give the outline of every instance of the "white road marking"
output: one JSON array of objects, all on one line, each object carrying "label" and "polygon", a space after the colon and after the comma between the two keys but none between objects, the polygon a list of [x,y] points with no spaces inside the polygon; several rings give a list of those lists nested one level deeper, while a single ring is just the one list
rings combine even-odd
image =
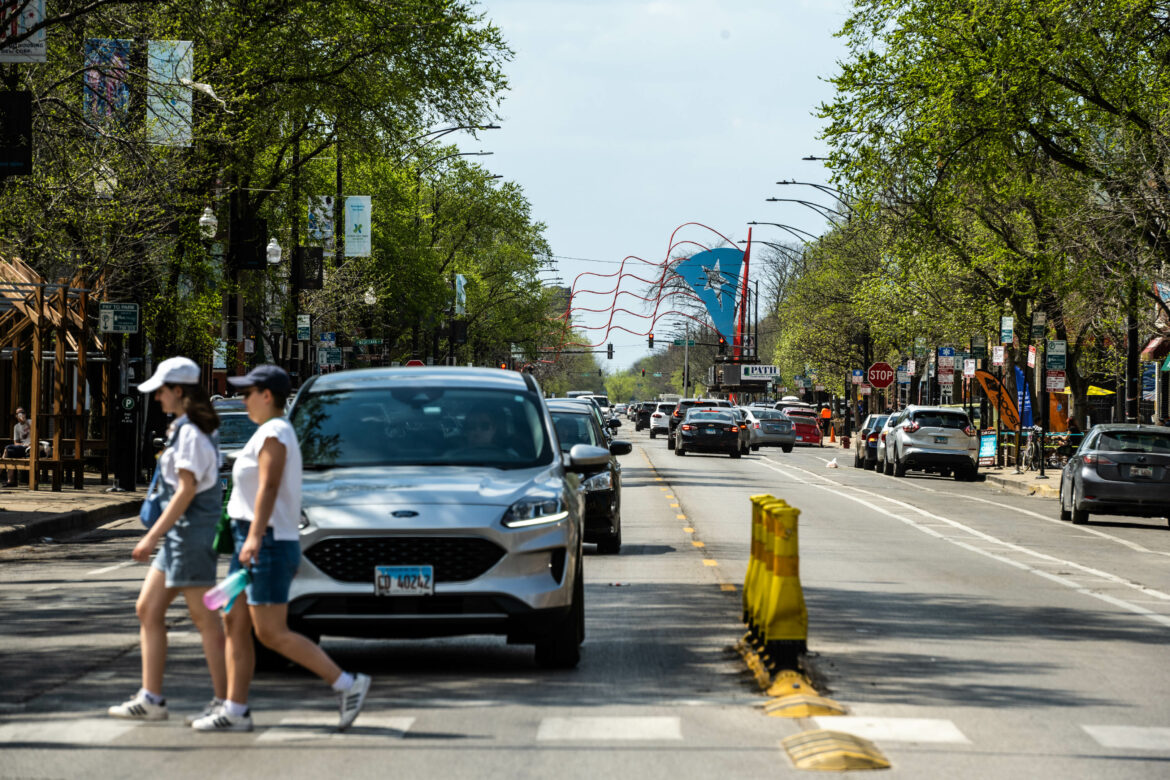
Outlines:
[{"label": "white road marking", "polygon": [[403,739],[415,721],[414,717],[379,716],[363,712],[355,723],[345,732],[337,732],[338,716],[334,713],[315,713],[281,719],[279,726],[268,728],[257,737],[256,742],[277,743],[327,739],[332,740],[351,740],[358,737]]},{"label": "white road marking", "polygon": [[1114,748],[1152,750],[1170,750],[1170,728],[1162,727],[1154,727],[1082,725],[1082,729],[1101,745],[1107,748]]},{"label": "white road marking", "polygon": [[86,572],[84,576],[96,576],[134,565],[136,561],[128,561]]},{"label": "white road marking", "polygon": [[843,732],[870,740],[925,743],[957,743],[970,744],[970,740],[950,720],[888,717],[889,718],[854,716],[812,717],[812,719],[820,728],[830,730]]},{"label": "white road marking", "polygon": [[[950,537],[921,522],[892,512],[864,499],[843,491],[854,491],[890,503],[937,521],[968,534],[978,540],[991,543],[1015,552],[1072,568],[1115,584],[1124,586],[1164,601],[1170,601],[1170,595],[1106,572],[1032,550],[1023,546],[999,539],[991,535],[899,500],[829,480],[799,467],[791,467],[823,482],[806,484],[827,490],[843,498],[854,501],[879,513],[900,521],[925,533],[975,553],[1023,570],[1067,587],[1075,591],[1145,617],[1161,625],[1170,627],[1170,617],[1129,602],[1091,590],[1070,578],[1054,574],[964,541]],[[763,461],[754,461],[791,479],[793,475],[773,464]]]},{"label": "white road marking", "polygon": [[0,724],[0,744],[9,743],[97,744],[108,743],[139,726],[141,721],[118,720],[111,718],[85,718],[81,719],[64,719]]},{"label": "white road marking", "polygon": [[640,741],[681,740],[680,718],[675,717],[647,716],[643,717],[550,717],[542,719],[536,737],[538,741]]}]

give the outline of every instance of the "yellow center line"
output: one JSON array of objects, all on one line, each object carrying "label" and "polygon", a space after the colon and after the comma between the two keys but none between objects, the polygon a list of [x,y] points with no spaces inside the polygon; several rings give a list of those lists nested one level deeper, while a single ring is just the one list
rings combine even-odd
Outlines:
[{"label": "yellow center line", "polygon": [[713,567],[718,566],[717,560],[712,559],[704,559],[703,562],[704,566]]},{"label": "yellow center line", "polygon": [[675,496],[671,494],[667,494],[665,497],[668,499],[674,499],[675,497]]},{"label": "yellow center line", "polygon": [[685,514],[676,514],[676,519],[683,520],[687,519]]},{"label": "yellow center line", "polygon": [[679,508],[680,505],[677,503],[672,503],[670,506],[673,508]]},{"label": "yellow center line", "polygon": [[697,548],[701,548],[705,547],[705,543],[701,541],[692,541],[692,545]]},{"label": "yellow center line", "polygon": [[690,534],[695,532],[695,529],[692,527],[684,527],[683,530],[686,533]]}]

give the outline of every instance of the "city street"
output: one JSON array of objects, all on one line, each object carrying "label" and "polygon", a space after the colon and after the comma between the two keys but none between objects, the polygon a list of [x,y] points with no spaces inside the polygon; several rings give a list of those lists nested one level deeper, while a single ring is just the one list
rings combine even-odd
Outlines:
[{"label": "city street", "polygon": [[[249,734],[198,734],[182,726],[182,716],[201,707],[210,694],[198,639],[182,609],[173,609],[167,691],[171,720],[144,724],[108,719],[104,710],[139,687],[134,598],[145,569],[128,558],[139,531],[137,518],[122,519],[78,538],[0,552],[0,646],[5,668],[0,704],[0,777],[147,776],[384,776],[388,773],[456,777],[756,777],[797,773],[779,741],[805,730],[825,727],[873,739],[899,777],[1161,778],[1170,764],[1170,678],[1165,665],[1170,625],[1170,533],[1163,519],[1106,518],[1083,527],[1058,521],[1055,501],[1006,495],[981,482],[963,483],[918,474],[898,479],[852,468],[850,451],[830,448],[765,449],[740,459],[692,453],[680,458],[624,421],[618,435],[636,446],[623,460],[623,550],[616,558],[586,552],[587,638],[578,670],[548,673],[534,667],[531,648],[480,638],[387,642],[325,638],[323,644],[345,668],[375,677],[370,699],[353,729],[337,735],[334,698],[324,684],[298,670],[261,674],[252,692],[256,731]],[[817,678],[849,711],[848,717],[789,720],[764,716],[762,695],[734,651],[750,534],[749,495],[770,492],[800,509],[801,574],[810,617],[809,645]]]}]

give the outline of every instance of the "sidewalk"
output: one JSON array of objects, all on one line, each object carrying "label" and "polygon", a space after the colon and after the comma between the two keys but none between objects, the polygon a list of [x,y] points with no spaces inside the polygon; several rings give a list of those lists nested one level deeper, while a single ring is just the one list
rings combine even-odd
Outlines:
[{"label": "sidewalk", "polygon": [[1005,491],[1022,495],[1058,499],[1061,472],[1059,468],[1048,468],[1045,472],[1047,479],[1038,479],[1039,471],[1033,471],[1016,475],[1014,467],[994,468],[985,467],[980,469],[980,474],[985,476],[987,484]]},{"label": "sidewalk", "polygon": [[116,518],[136,514],[146,492],[143,486],[134,492],[106,493],[107,485],[100,485],[100,478],[86,476],[84,488],[80,491],[64,487],[59,493],[48,490],[31,491],[24,487],[12,489],[0,488],[0,549],[11,547],[73,531],[88,530]]}]

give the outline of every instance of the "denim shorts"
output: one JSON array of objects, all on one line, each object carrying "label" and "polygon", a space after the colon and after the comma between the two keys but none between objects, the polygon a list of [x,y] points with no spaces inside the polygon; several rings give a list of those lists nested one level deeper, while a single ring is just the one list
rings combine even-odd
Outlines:
[{"label": "denim shorts", "polygon": [[166,588],[211,587],[215,585],[217,562],[217,556],[213,544],[217,520],[212,517],[193,519],[190,515],[186,515],[160,539],[158,551],[152,563],[152,567],[164,573]]},{"label": "denim shorts", "polygon": [[[300,541],[296,540],[275,540],[273,530],[270,526],[264,535],[261,548],[253,560],[251,568],[252,582],[246,588],[247,603],[251,606],[288,604],[291,583],[298,569],[301,557]],[[242,568],[238,556],[250,529],[250,522],[233,520],[232,525],[236,551],[230,561],[229,574]]]}]

